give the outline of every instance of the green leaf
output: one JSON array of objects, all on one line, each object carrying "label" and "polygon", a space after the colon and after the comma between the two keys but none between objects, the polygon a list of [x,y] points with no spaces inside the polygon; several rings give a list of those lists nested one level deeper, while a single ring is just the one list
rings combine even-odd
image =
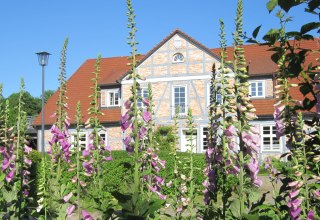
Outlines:
[{"label": "green leaf", "polygon": [[251,191],[248,196],[248,198],[251,203],[256,203],[261,197],[261,192],[257,190],[253,190],[255,191]]},{"label": "green leaf", "polygon": [[308,10],[312,12],[313,11],[317,8],[320,7],[320,1],[318,0],[311,0],[310,2],[309,0],[308,6]]},{"label": "green leaf", "polygon": [[302,35],[303,34],[304,34],[312,30],[320,28],[320,22],[312,22],[308,23],[302,26],[300,31]]},{"label": "green leaf", "polygon": [[304,1],[298,0],[278,0],[278,3],[281,8],[285,11],[287,12],[293,7],[298,5],[302,3]]},{"label": "green leaf", "polygon": [[240,210],[240,200],[238,199],[236,199],[232,201],[230,206],[230,210],[233,216],[237,218],[240,218],[241,215]]},{"label": "green leaf", "polygon": [[273,10],[278,4],[278,0],[270,0],[267,4],[266,6],[269,12],[269,13],[273,11]]},{"label": "green leaf", "polygon": [[261,25],[257,27],[256,27],[252,34],[253,38],[256,38],[259,32],[262,25]]}]

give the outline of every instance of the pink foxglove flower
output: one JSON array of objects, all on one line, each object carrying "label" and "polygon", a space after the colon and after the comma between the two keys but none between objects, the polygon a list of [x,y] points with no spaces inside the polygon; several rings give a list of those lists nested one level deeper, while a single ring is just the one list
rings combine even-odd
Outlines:
[{"label": "pink foxglove flower", "polygon": [[306,220],[316,220],[315,215],[313,210],[309,210],[309,212],[308,212]]},{"label": "pink foxglove flower", "polygon": [[83,220],[93,220],[92,216],[85,210],[83,208],[82,212],[82,216]]},{"label": "pink foxglove flower", "polygon": [[143,120],[147,123],[151,120],[151,113],[147,111],[144,111],[142,115]]},{"label": "pink foxglove flower", "polygon": [[67,216],[70,216],[74,211],[76,207],[74,206],[76,205],[70,205],[66,210]]},{"label": "pink foxglove flower", "polygon": [[5,178],[8,183],[12,181],[14,177],[14,170],[11,170],[6,176]]},{"label": "pink foxglove flower", "polygon": [[128,111],[131,107],[132,102],[129,100],[127,100],[124,104],[125,107]]},{"label": "pink foxglove flower", "polygon": [[68,202],[73,195],[73,194],[71,191],[70,193],[63,197],[63,199],[65,203]]},{"label": "pink foxglove flower", "polygon": [[147,132],[147,128],[143,127],[142,126],[139,130],[139,138],[142,139],[146,136]]}]

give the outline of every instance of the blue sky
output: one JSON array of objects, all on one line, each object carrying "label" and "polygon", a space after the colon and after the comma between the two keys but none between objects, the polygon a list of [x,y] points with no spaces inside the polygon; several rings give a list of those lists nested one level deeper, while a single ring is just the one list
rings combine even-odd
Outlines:
[{"label": "blue sky", "polygon": [[[3,95],[7,97],[14,92],[18,92],[21,77],[25,78],[26,88],[33,96],[39,97],[41,93],[41,68],[38,63],[35,53],[39,51],[47,51],[51,53],[49,64],[46,68],[45,88],[55,90],[59,87],[57,81],[59,72],[60,52],[65,38],[69,36],[69,43],[67,55],[67,75],[68,79],[86,59],[95,58],[100,53],[103,57],[124,56],[129,54],[130,49],[126,42],[127,31],[126,0],[56,0],[52,1],[34,0],[25,1],[21,0],[13,0],[0,2],[0,24],[1,29],[0,40],[0,81],[3,85]],[[177,27],[209,48],[218,47],[219,20],[221,17],[225,21],[228,45],[232,45],[231,34],[234,29],[234,21],[236,5],[236,0],[200,0],[196,1],[188,0],[133,0],[138,28],[137,39],[139,43],[138,51],[143,54],[147,52]],[[272,27],[278,27],[278,21],[273,14],[270,15],[265,6],[268,0],[244,0],[244,29],[249,35],[259,25],[263,24],[260,34],[264,33]],[[290,12],[294,20],[288,26],[288,30],[296,30],[304,23],[312,21],[316,18],[305,13],[301,9]]]}]

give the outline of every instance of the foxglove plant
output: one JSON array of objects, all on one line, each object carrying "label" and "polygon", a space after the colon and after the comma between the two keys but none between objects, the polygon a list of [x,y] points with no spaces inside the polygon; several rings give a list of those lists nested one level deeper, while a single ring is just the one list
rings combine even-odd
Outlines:
[{"label": "foxglove plant", "polygon": [[[272,57],[273,60],[278,66],[276,77],[276,100],[274,118],[278,129],[277,138],[284,136],[289,151],[284,156],[294,165],[287,168],[281,189],[282,201],[282,205],[286,205],[287,209],[281,211],[292,219],[315,219],[315,215],[319,214],[319,202],[314,193],[319,187],[319,166],[313,162],[319,157],[319,145],[320,141],[318,133],[319,129],[318,104],[318,96],[319,92],[317,71],[320,65],[305,64],[306,58],[310,52],[315,52],[308,49],[302,48],[297,42],[301,40],[309,40],[314,38],[308,32],[314,29],[317,29],[319,24],[312,22],[302,26],[300,32],[286,32],[285,28],[290,19],[285,17],[285,11],[288,12],[292,7],[304,3],[302,1],[295,4],[291,3],[285,6],[279,3],[281,10],[276,14],[280,21],[280,28],[270,30],[263,38],[275,53]],[[304,97],[304,101],[296,100],[291,96],[292,90],[300,85],[299,89]],[[300,110],[313,114],[313,118],[310,120],[303,118]],[[270,13],[278,4],[274,4],[270,1],[267,5]],[[317,7],[313,8],[310,4],[306,7],[306,11],[313,12],[320,9]],[[300,81],[299,85],[292,83],[296,78]],[[295,40],[293,44],[289,40],[293,36]],[[274,43],[279,40],[279,45]]]},{"label": "foxglove plant", "polygon": [[[222,193],[222,210],[217,212],[222,214],[221,218],[225,218],[226,212],[226,207],[231,189],[228,189],[227,185],[228,174],[234,174],[235,168],[234,170],[235,165],[233,164],[234,150],[234,137],[236,133],[236,129],[232,124],[233,119],[232,118],[235,112],[235,104],[232,90],[233,86],[230,82],[232,79],[229,70],[226,65],[226,60],[227,56],[226,51],[226,43],[224,29],[224,24],[222,20],[220,20],[220,41],[221,53],[220,51],[221,63],[217,72],[215,64],[213,67],[213,71],[211,83],[211,87],[209,117],[209,127],[208,148],[206,152],[206,156],[207,166],[204,171],[207,178],[203,184],[205,186],[204,195],[205,203],[211,206],[217,202],[218,193]],[[221,100],[217,100],[217,94],[221,95]]]},{"label": "foxglove plant", "polygon": [[95,67],[95,71],[93,73],[94,77],[90,80],[94,83],[91,87],[92,93],[89,97],[92,98],[90,104],[90,108],[88,109],[90,117],[86,124],[86,128],[91,128],[93,129],[89,137],[89,144],[88,148],[84,149],[83,155],[90,154],[90,160],[86,160],[83,165],[86,169],[88,177],[92,174],[91,170],[94,169],[94,180],[98,185],[98,189],[102,191],[102,168],[101,166],[104,162],[112,160],[111,151],[111,147],[105,145],[104,141],[101,138],[99,134],[103,129],[101,125],[98,117],[104,114],[100,110],[99,102],[100,96],[100,91],[98,81],[100,77],[100,71],[101,56],[99,55],[96,61]]},{"label": "foxglove plant", "polygon": [[[24,103],[22,99],[24,92],[24,82],[22,78],[21,80],[19,98],[17,109],[18,109],[17,120],[16,126],[12,129],[7,129],[8,110],[5,109],[4,122],[4,128],[5,138],[4,140],[5,146],[0,147],[0,152],[3,156],[2,167],[2,171],[6,174],[5,179],[7,183],[2,191],[7,195],[11,194],[10,196],[6,196],[6,198],[11,198],[11,201],[6,201],[7,208],[6,213],[3,217],[6,218],[11,218],[10,216],[14,215],[14,217],[18,219],[27,218],[31,216],[31,211],[27,206],[30,202],[30,198],[28,198],[30,186],[29,185],[30,173],[29,169],[32,163],[32,162],[27,156],[32,150],[32,148],[28,147],[28,143],[26,139],[26,113],[22,111]],[[7,140],[6,132],[13,132]],[[5,107],[8,109],[8,101]]]},{"label": "foxglove plant", "polygon": [[[246,202],[250,199],[248,196],[250,189],[245,186],[250,183],[253,187],[261,187],[262,181],[257,176],[259,171],[258,156],[260,149],[260,142],[257,129],[249,124],[250,121],[256,118],[255,111],[256,111],[250,100],[249,95],[248,68],[247,70],[243,46],[242,16],[243,12],[243,4],[242,0],[238,0],[236,22],[236,30],[233,36],[234,42],[233,65],[233,69],[235,76],[234,90],[236,106],[236,114],[235,116],[236,120],[235,124],[237,136],[239,139],[239,150],[236,155],[236,166],[238,169],[239,187],[238,185],[237,195],[239,203],[239,215],[242,216],[247,213],[250,208],[253,201]],[[249,176],[251,183],[247,181]],[[231,214],[235,215],[235,211]]]},{"label": "foxglove plant", "polygon": [[76,125],[77,123],[76,132],[74,146],[76,158],[76,165],[70,164],[70,169],[68,170],[73,170],[74,166],[76,171],[76,175],[72,178],[71,182],[75,184],[75,188],[66,194],[63,198],[64,202],[68,204],[68,206],[66,209],[66,217],[70,217],[77,208],[77,215],[78,219],[84,219],[93,220],[92,216],[85,210],[81,206],[81,196],[84,190],[83,188],[87,185],[85,181],[82,180],[84,176],[80,176],[82,175],[87,176],[87,169],[85,165],[84,158],[87,156],[82,154],[85,149],[85,147],[80,144],[81,135],[82,119],[80,104],[78,101],[76,111]]},{"label": "foxglove plant", "polygon": [[[156,199],[150,198],[149,193],[145,193],[145,186],[149,184],[147,192],[155,192],[160,199],[165,199],[165,196],[160,193],[160,186],[163,184],[164,180],[157,175],[152,178],[151,173],[155,170],[156,174],[159,171],[160,167],[165,165],[163,161],[160,160],[154,149],[152,149],[152,144],[148,138],[148,130],[152,129],[152,110],[143,110],[142,108],[138,108],[138,100],[142,101],[146,106],[150,105],[150,99],[147,100],[138,95],[138,91],[140,86],[137,80],[143,80],[142,76],[138,74],[136,69],[138,64],[137,57],[137,43],[135,37],[136,30],[135,16],[131,0],[127,0],[128,15],[129,41],[128,43],[131,48],[130,65],[129,75],[124,79],[133,81],[131,88],[131,97],[124,103],[125,113],[121,118],[121,128],[126,136],[123,141],[127,151],[134,159],[134,167],[133,187],[130,187],[132,192],[128,197],[131,201],[126,201],[132,205],[129,208],[127,204],[122,205],[123,209],[122,212],[127,218],[141,217],[145,218],[151,214],[154,214],[162,205],[163,201]],[[151,178],[153,182],[151,185]],[[147,172],[141,172],[145,170]],[[145,145],[148,143],[149,146]]]},{"label": "foxglove plant", "polygon": [[104,172],[109,172],[104,170],[103,169],[103,164],[107,162],[112,160],[111,147],[106,145],[105,141],[100,137],[101,132],[105,132],[105,129],[100,123],[99,117],[103,114],[100,109],[99,101],[101,96],[100,91],[99,84],[100,74],[101,56],[99,55],[96,60],[95,67],[91,81],[93,83],[91,87],[92,93],[89,97],[91,99],[90,106],[88,110],[89,119],[85,123],[85,129],[93,129],[89,135],[89,143],[87,147],[82,150],[82,155],[84,158],[82,161],[82,165],[84,169],[85,173],[87,177],[92,179],[93,184],[89,184],[88,188],[88,192],[95,198],[95,202],[94,207],[99,210],[105,214],[108,212],[108,207],[107,205],[110,201],[110,196],[106,195],[106,193],[101,193],[104,187],[104,183],[103,178]]}]

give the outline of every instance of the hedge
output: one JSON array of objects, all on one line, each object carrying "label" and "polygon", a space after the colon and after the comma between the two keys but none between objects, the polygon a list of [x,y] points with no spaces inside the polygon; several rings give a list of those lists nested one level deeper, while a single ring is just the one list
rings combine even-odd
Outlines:
[{"label": "hedge", "polygon": [[[130,168],[133,164],[134,160],[126,151],[112,151],[112,156],[113,160],[108,162],[104,163],[103,168],[104,189],[111,193],[115,191],[123,192],[125,184],[132,182],[133,178],[132,172]],[[197,190],[199,193],[202,189],[202,183],[204,179],[203,171],[205,164],[205,154],[194,154],[194,164],[195,170],[194,175],[195,185],[199,187]],[[159,172],[159,176],[165,179],[165,182],[168,182],[173,179],[174,158],[172,153],[166,152],[160,152],[159,156],[161,159],[166,161],[166,167]],[[33,164],[31,172],[33,177],[37,177],[39,176],[41,161],[41,153],[34,151],[30,156],[33,160]],[[188,153],[182,152],[177,152],[178,156],[183,163],[188,157]],[[32,195],[36,195],[37,181],[32,184]],[[65,176],[64,174],[63,179],[67,181],[67,179],[72,177],[72,174],[69,173]],[[164,185],[163,190],[165,194],[170,193],[170,188],[166,188]],[[188,174],[188,169],[182,173],[189,175]]]}]

